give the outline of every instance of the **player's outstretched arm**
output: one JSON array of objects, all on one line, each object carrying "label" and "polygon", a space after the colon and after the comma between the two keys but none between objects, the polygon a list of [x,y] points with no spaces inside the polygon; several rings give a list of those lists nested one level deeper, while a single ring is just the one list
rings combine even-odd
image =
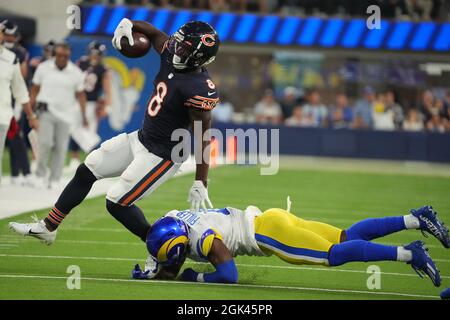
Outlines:
[{"label": "player's outstretched arm", "polygon": [[185,281],[199,282],[222,283],[237,283],[238,279],[238,272],[231,253],[222,241],[216,238],[213,242],[211,249],[208,255],[208,260],[215,266],[216,270],[215,272],[207,273],[199,273],[190,268],[185,269],[182,274],[181,278]]},{"label": "player's outstretched arm", "polygon": [[145,21],[132,20],[133,28],[133,30],[142,33],[148,37],[152,45],[158,53],[162,53],[164,45],[164,43],[170,38],[167,34],[153,26],[153,25]]},{"label": "player's outstretched arm", "polygon": [[[189,110],[192,123],[192,128],[195,128],[197,123],[201,125],[201,135],[195,134],[194,138],[195,140],[195,145],[199,150],[195,150],[196,160],[196,173],[194,182],[189,193],[188,200],[191,204],[191,210],[197,212],[201,206],[203,210],[207,211],[205,201],[211,209],[213,206],[209,198],[207,188],[207,183],[209,168],[209,158],[206,159],[204,157],[209,157],[209,153],[204,151],[209,147],[210,139],[204,141],[203,138],[205,134],[211,127],[211,113],[212,112],[193,108]],[[201,157],[197,157],[198,154]]]}]

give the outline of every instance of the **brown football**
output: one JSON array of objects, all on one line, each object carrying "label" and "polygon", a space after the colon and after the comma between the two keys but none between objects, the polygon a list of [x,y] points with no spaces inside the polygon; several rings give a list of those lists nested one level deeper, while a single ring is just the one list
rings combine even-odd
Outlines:
[{"label": "brown football", "polygon": [[147,36],[142,33],[138,32],[133,32],[134,45],[132,47],[129,43],[127,37],[122,37],[120,42],[121,46],[121,50],[120,51],[124,56],[132,58],[136,58],[141,57],[148,53],[151,47],[151,43]]}]

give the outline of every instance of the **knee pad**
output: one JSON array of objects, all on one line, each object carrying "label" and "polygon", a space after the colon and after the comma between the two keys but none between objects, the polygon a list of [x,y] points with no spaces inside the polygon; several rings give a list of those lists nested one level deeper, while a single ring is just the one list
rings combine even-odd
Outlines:
[{"label": "knee pad", "polygon": [[86,158],[84,163],[94,174],[99,165],[102,162],[103,158],[103,154],[101,150],[99,149],[92,151]]}]

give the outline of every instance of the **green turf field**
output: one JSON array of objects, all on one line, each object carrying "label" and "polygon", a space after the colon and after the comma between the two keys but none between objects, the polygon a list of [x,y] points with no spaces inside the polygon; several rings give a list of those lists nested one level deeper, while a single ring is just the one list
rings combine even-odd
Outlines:
[{"label": "green turf field", "polygon": [[[85,201],[68,216],[60,228],[56,243],[48,248],[34,239],[17,237],[7,229],[8,219],[0,221],[0,299],[247,299],[422,299],[437,298],[441,289],[450,286],[450,254],[433,238],[425,239],[430,248],[430,252],[440,268],[443,279],[442,288],[436,289],[429,279],[420,279],[409,266],[402,263],[376,263],[382,270],[381,290],[369,290],[366,283],[369,276],[366,271],[370,264],[358,263],[348,264],[334,269],[321,267],[288,265],[274,257],[238,257],[239,285],[214,285],[176,282],[172,281],[132,281],[129,273],[136,262],[142,263],[146,256],[144,245],[110,216],[104,208],[104,197]],[[286,207],[286,196],[290,195],[293,202],[292,211],[303,218],[319,220],[344,228],[363,218],[404,214],[411,208],[431,203],[446,222],[450,225],[450,178],[404,175],[359,173],[292,169],[286,169],[273,176],[260,176],[257,167],[234,166],[214,169],[210,174],[210,197],[216,207],[231,206],[242,208],[250,204],[257,205],[263,210],[272,207]],[[151,223],[171,208],[185,209],[187,193],[192,183],[192,175],[172,179],[156,191],[151,197],[139,202]],[[419,231],[406,231],[380,240],[381,243],[404,244],[423,237]],[[67,290],[67,268],[71,265],[78,265],[81,270],[81,290]],[[17,221],[29,221],[30,213],[13,218]],[[207,265],[194,265],[199,271],[208,269]],[[46,216],[46,210],[36,212],[39,217]]]}]

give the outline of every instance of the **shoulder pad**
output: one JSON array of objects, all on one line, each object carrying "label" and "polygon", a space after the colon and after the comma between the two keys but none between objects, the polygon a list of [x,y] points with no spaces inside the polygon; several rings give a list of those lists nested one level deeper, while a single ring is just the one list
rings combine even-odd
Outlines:
[{"label": "shoulder pad", "polygon": [[200,238],[197,243],[197,251],[200,257],[204,258],[202,259],[207,259],[207,257],[211,249],[214,239],[218,239],[221,240],[223,239],[221,235],[214,229],[209,229],[204,232]]}]

